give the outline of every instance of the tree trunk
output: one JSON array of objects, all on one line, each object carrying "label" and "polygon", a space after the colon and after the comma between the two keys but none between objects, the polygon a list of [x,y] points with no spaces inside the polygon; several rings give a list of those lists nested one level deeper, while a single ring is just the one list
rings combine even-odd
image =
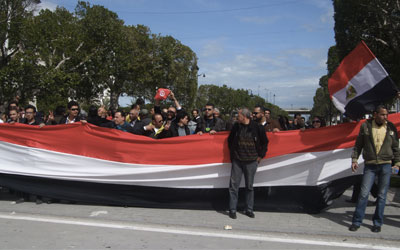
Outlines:
[{"label": "tree trunk", "polygon": [[119,105],[118,106],[118,101],[120,94],[120,93],[115,92],[117,91],[110,90],[110,110],[116,111],[118,109]]}]

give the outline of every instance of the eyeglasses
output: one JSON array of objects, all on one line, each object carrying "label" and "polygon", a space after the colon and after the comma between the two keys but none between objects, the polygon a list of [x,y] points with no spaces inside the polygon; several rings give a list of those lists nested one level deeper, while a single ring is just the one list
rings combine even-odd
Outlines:
[{"label": "eyeglasses", "polygon": [[79,111],[79,109],[78,108],[75,108],[71,109],[71,111]]},{"label": "eyeglasses", "polygon": [[207,108],[204,110],[211,111],[213,110],[211,108]]},{"label": "eyeglasses", "polygon": [[168,110],[167,113],[176,113],[174,111]]},{"label": "eyeglasses", "polygon": [[321,123],[321,121],[319,120],[316,120],[312,121],[312,123]]},{"label": "eyeglasses", "polygon": [[162,120],[160,120],[155,122],[159,123],[162,123],[164,121]]}]

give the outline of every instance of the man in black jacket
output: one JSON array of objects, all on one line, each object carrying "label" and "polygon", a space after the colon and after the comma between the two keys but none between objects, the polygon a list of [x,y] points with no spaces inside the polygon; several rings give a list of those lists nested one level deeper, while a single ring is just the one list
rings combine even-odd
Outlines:
[{"label": "man in black jacket", "polygon": [[60,121],[59,124],[69,124],[73,123],[78,122],[86,123],[86,120],[82,119],[80,115],[80,109],[79,104],[75,101],[70,101],[67,105],[69,111],[67,116],[63,117]]},{"label": "man in black jacket", "polygon": [[246,207],[245,214],[251,218],[255,217],[253,210],[254,200],[254,193],[253,186],[254,178],[259,162],[266,156],[268,141],[264,127],[252,120],[252,113],[246,108],[238,110],[238,122],[234,124],[228,138],[228,144],[230,151],[232,166],[229,188],[229,195],[230,199],[229,204],[229,217],[236,220],[236,212],[238,200],[238,194],[242,173],[245,177],[246,197]]},{"label": "man in black jacket", "polygon": [[188,125],[189,120],[189,116],[184,110],[183,112],[179,112],[176,117],[176,122],[171,123],[171,125],[169,129],[170,135],[171,137],[184,136],[190,135],[190,131]]},{"label": "man in black jacket", "polygon": [[24,123],[26,124],[33,125],[38,125],[41,127],[45,126],[44,122],[36,117],[36,107],[33,106],[33,105],[29,105],[25,107],[25,119]]},{"label": "man in black jacket", "polygon": [[197,127],[195,133],[199,134],[200,135],[204,133],[208,133],[212,135],[220,131],[224,131],[226,128],[225,122],[220,118],[214,116],[214,104],[208,103],[206,103],[204,111],[205,115],[204,116],[197,125]]}]

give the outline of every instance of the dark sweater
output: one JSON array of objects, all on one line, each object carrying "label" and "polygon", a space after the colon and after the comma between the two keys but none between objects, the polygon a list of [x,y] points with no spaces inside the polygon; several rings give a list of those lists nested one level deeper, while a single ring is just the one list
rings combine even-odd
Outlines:
[{"label": "dark sweater", "polygon": [[231,159],[237,159],[237,155],[241,153],[240,152],[239,138],[241,134],[241,130],[246,129],[252,135],[258,156],[258,157],[263,158],[265,157],[267,151],[268,141],[264,127],[255,122],[251,120],[248,125],[244,125],[238,122],[234,124],[228,138],[228,144],[230,151]]}]

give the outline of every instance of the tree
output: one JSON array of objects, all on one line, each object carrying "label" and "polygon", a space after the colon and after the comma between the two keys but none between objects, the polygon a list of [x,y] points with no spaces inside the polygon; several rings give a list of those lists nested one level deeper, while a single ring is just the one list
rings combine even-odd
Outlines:
[{"label": "tree", "polygon": [[40,0],[14,0],[12,1],[2,1],[0,4],[0,38],[1,48],[0,69],[8,65],[12,58],[16,53],[20,51],[23,41],[22,30],[24,21],[27,17],[32,16],[33,11],[36,4],[40,3]]},{"label": "tree", "polygon": [[243,89],[235,89],[228,87],[224,85],[220,87],[216,85],[201,85],[199,88],[197,93],[196,104],[197,107],[204,107],[206,103],[211,103],[221,110],[221,113],[228,114],[237,109],[241,107],[246,107],[252,109],[254,106],[259,105],[270,109],[275,119],[279,115],[288,116],[287,112],[281,109],[277,106],[270,103],[265,102],[265,99],[257,95],[254,95],[247,90]]},{"label": "tree", "polygon": [[[399,87],[400,81],[400,70],[399,72],[400,62],[398,59],[400,56],[400,0],[354,0],[350,1],[344,0],[333,0],[335,27],[334,26],[335,34],[336,46],[330,48],[328,55],[328,72],[327,76],[322,77],[320,81],[321,90],[317,89],[314,99],[314,106],[312,111],[312,115],[321,115],[325,116],[329,113],[328,108],[331,102],[327,90],[327,80],[337,68],[341,60],[353,50],[362,39],[365,42],[382,64],[394,81]],[[334,114],[337,109],[333,109]]]},{"label": "tree", "polygon": [[[66,103],[67,98],[76,99],[87,103],[91,103],[102,98],[102,93],[109,92],[111,109],[117,109],[119,96],[125,94],[152,99],[157,87],[166,87],[171,89],[183,105],[190,107],[193,103],[197,89],[197,57],[191,49],[170,36],[163,36],[151,34],[150,29],[144,25],[126,26],[116,14],[101,6],[79,1],[74,14],[62,8],[58,8],[53,12],[49,10],[43,10],[36,16],[26,14],[21,20],[19,30],[11,32],[21,36],[18,43],[10,38],[3,40],[3,47],[2,57],[4,66],[0,70],[0,80],[5,83],[0,90],[0,98],[18,95],[25,101],[37,98],[39,108],[47,107],[52,108],[59,104]],[[20,4],[29,2],[16,0]],[[3,37],[8,36],[5,31]]]},{"label": "tree", "polygon": [[82,62],[82,47],[84,43],[75,17],[64,8],[57,8],[54,12],[47,10],[42,10],[39,15],[28,20],[24,30],[24,34],[27,40],[24,47],[24,54],[25,58],[29,57],[36,69],[36,75],[31,75],[31,82],[34,86],[29,90],[33,96],[37,97],[39,109],[46,108],[54,109],[58,105],[65,104],[69,97],[74,97],[74,90],[80,81],[80,77],[76,69]]},{"label": "tree", "polygon": [[95,5],[91,6],[88,2],[78,2],[76,9],[76,14],[79,19],[79,23],[83,33],[84,49],[87,53],[86,58],[79,68],[82,78],[80,84],[77,88],[76,94],[78,98],[84,98],[88,100],[92,97],[97,97],[99,93],[103,93],[107,89],[110,94],[110,108],[115,110],[118,106],[118,99],[121,94],[126,80],[128,76],[127,71],[130,65],[129,61],[128,43],[123,21],[118,18],[117,14],[101,6]]},{"label": "tree", "polygon": [[329,77],[333,74],[340,62],[338,58],[337,53],[336,46],[332,46],[328,52],[328,57],[327,64],[328,74],[321,77],[319,83],[319,87],[316,91],[314,98],[314,103],[313,107],[311,111],[311,116],[318,116],[323,117],[327,120],[331,120],[334,115],[340,113],[334,106],[330,97],[328,89],[328,81]]},{"label": "tree", "polygon": [[145,96],[152,98],[154,95],[155,88],[162,87],[171,89],[174,93],[176,97],[182,104],[188,108],[193,107],[193,101],[195,98],[197,90],[197,71],[198,71],[196,54],[188,47],[182,44],[177,40],[170,36],[162,37],[164,36],[153,36],[154,49],[152,56],[152,61],[153,65],[152,72],[152,84],[149,84],[151,92],[150,96]]},{"label": "tree", "polygon": [[400,56],[400,0],[354,0],[350,1],[342,0],[333,0],[335,13],[334,17],[335,21],[335,37],[338,56],[341,61],[351,50],[353,50],[360,41],[364,40],[368,46],[379,60],[395,82],[400,85],[400,71],[398,70],[400,63],[398,59]]},{"label": "tree", "polygon": [[2,82],[2,86],[0,89],[0,106],[5,103],[6,99],[17,95],[18,88],[16,82],[15,82],[23,68],[28,71],[26,62],[21,62],[21,57],[17,56],[23,46],[25,40],[22,32],[24,23],[27,18],[32,16],[35,6],[41,1],[37,0],[14,0],[12,1],[1,1],[0,6],[0,81]]}]

